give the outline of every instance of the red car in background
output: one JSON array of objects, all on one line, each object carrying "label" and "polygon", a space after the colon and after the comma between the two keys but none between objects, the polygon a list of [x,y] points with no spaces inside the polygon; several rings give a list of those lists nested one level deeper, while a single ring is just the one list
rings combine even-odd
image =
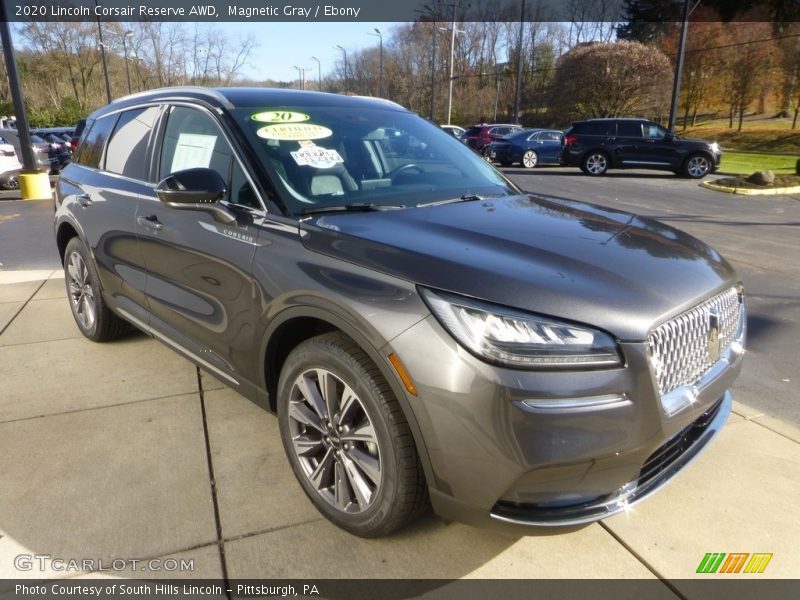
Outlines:
[{"label": "red car in background", "polygon": [[509,124],[480,124],[469,127],[460,139],[475,151],[482,154],[494,140],[498,140],[511,133],[521,129],[521,125]]}]

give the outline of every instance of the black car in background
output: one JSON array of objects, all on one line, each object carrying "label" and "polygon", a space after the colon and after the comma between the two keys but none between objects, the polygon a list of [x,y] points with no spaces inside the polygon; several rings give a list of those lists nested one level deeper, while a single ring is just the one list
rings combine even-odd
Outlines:
[{"label": "black car in background", "polygon": [[683,139],[654,122],[640,118],[606,118],[576,122],[565,133],[562,143],[560,159],[561,164],[579,166],[587,175],[598,176],[604,175],[610,168],[637,168],[666,170],[692,178],[701,178],[720,167],[721,151],[718,143],[699,140]]},{"label": "black car in background", "polygon": [[556,130],[526,129],[513,132],[498,140],[493,141],[487,150],[488,158],[493,162],[498,162],[502,166],[509,166],[519,162],[524,168],[533,168],[540,164],[559,164],[560,149],[563,132]]}]

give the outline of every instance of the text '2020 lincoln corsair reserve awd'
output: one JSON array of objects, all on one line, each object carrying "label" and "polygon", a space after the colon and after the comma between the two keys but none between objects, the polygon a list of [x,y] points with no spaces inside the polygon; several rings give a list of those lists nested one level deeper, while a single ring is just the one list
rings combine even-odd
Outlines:
[{"label": "text '2020 lincoln corsair reserve awd'", "polygon": [[715,251],[694,238],[658,222],[580,202],[526,194],[460,142],[409,111],[387,101],[290,90],[171,88],[125,97],[91,114],[73,162],[65,168],[57,184],[55,227],[72,312],[83,335],[95,341],[111,340],[133,323],[263,407],[276,413],[285,452],[303,490],[326,518],[354,534],[377,537],[395,530],[431,505],[439,515],[472,523],[508,528],[584,523],[612,515],[664,485],[714,437],[731,411],[729,388],[740,369],[744,346],[744,298],[736,273]]}]

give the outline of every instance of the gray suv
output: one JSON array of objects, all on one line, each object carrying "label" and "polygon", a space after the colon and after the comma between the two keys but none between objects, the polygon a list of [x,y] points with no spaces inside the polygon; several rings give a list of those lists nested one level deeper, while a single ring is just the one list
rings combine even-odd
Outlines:
[{"label": "gray suv", "polygon": [[[389,534],[431,506],[443,517],[514,530],[590,522],[618,512],[663,486],[715,436],[732,410],[729,389],[739,371],[744,350],[745,302],[737,274],[719,254],[698,240],[658,222],[580,202],[536,196],[522,191],[460,142],[409,111],[387,101],[289,90],[174,88],[128,96],[90,115],[73,162],[64,169],[56,189],[55,234],[63,262],[70,306],[79,330],[92,341],[107,341],[122,335],[133,324],[277,416],[285,452],[301,487],[323,515],[341,527],[363,537]],[[407,144],[395,144],[398,130]]]}]

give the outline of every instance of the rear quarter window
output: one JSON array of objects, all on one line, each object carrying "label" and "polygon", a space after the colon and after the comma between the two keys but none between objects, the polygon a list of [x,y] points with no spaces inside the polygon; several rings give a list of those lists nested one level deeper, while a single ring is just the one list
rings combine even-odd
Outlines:
[{"label": "rear quarter window", "polygon": [[75,162],[84,166],[95,168],[103,168],[103,152],[107,141],[117,119],[117,114],[105,117],[99,118],[92,124],[81,145],[78,156],[75,158]]}]

